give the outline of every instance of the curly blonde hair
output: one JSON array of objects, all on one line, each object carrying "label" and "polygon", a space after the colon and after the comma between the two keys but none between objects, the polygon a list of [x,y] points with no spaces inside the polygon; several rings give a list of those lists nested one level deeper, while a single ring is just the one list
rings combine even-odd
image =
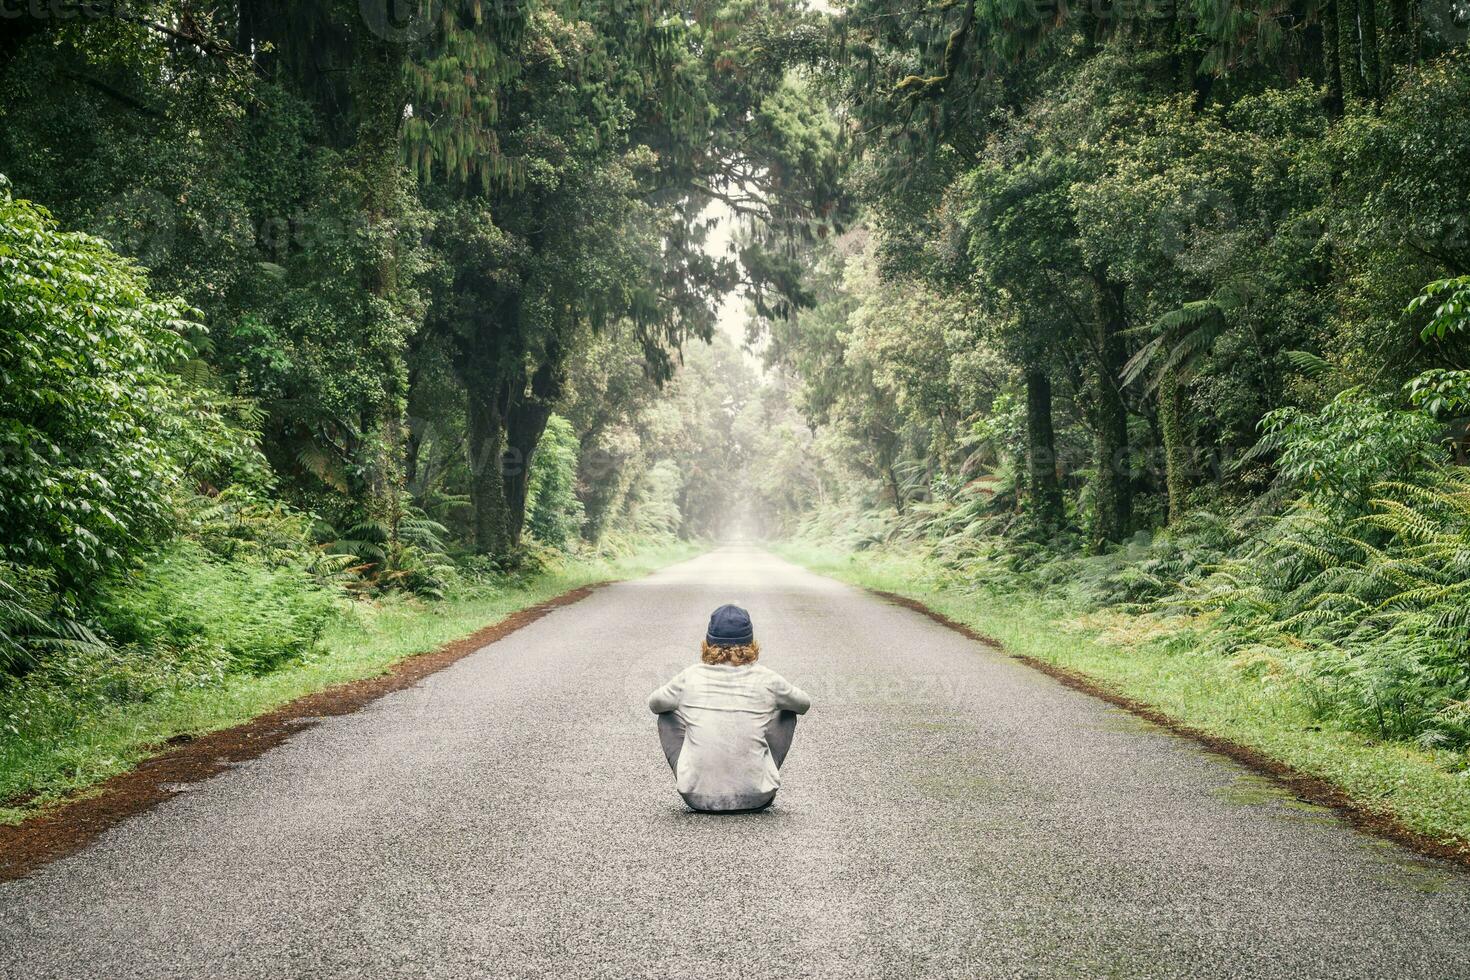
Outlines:
[{"label": "curly blonde hair", "polygon": [[753,640],[748,644],[729,646],[714,645],[704,640],[701,647],[701,658],[704,664],[717,665],[742,666],[756,662],[759,656],[759,643]]}]

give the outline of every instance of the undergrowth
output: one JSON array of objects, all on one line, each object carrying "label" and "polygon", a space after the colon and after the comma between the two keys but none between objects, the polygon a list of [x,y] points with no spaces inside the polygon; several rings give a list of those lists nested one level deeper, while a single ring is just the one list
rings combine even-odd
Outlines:
[{"label": "undergrowth", "polygon": [[1314,416],[1288,411],[1267,420],[1261,451],[1277,453],[1278,484],[1272,494],[1230,510],[1192,512],[1167,529],[1142,533],[1103,553],[1087,553],[1076,534],[1029,535],[1011,509],[998,514],[993,496],[964,489],[896,513],[849,506],[810,516],[798,536],[855,553],[912,546],[967,588],[997,595],[1043,598],[1068,617],[1102,614],[1137,619],[1139,642],[1189,647],[1285,683],[1310,714],[1374,737],[1463,752],[1470,744],[1470,475],[1424,435],[1434,427],[1422,412],[1400,410],[1377,400],[1341,397]]}]

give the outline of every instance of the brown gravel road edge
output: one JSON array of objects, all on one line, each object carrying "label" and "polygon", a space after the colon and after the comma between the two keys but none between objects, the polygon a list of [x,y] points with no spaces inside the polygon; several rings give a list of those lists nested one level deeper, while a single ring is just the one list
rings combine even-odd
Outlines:
[{"label": "brown gravel road edge", "polygon": [[198,736],[176,736],[163,752],[65,802],[16,824],[0,826],[0,882],[21,878],[52,862],[77,852],[110,828],[173,797],[178,786],[206,780],[244,761],[255,758],[328,717],[354,712],[389,693],[410,687],[432,674],[539,619],[555,609],[575,603],[607,583],[597,583],[573,589],[424,654],[410,656],[389,666],[383,674],[334,686],[301,697],[241,725]]},{"label": "brown gravel road edge", "polygon": [[1094,677],[1028,656],[1009,652],[1001,641],[979,632],[932,609],[917,599],[882,590],[864,589],[872,595],[917,612],[969,638],[992,647],[1068,686],[1121,708],[1175,734],[1188,738],[1276,782],[1300,800],[1333,809],[1358,831],[1399,844],[1419,853],[1470,869],[1470,841],[1456,839],[1440,840],[1412,829],[1397,819],[1351,796],[1335,784],[1292,767],[1253,748],[1185,724],[1150,705],[1119,693]]}]

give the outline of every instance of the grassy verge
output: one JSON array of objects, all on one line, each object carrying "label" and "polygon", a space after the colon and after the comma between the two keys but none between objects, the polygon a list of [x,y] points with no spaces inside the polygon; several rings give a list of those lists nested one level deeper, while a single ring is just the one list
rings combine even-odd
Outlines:
[{"label": "grassy verge", "polygon": [[137,702],[122,701],[100,708],[81,706],[63,697],[25,699],[23,691],[11,692],[0,715],[0,802],[0,824],[14,824],[45,806],[129,769],[176,736],[201,734],[241,724],[296,698],[331,686],[379,674],[399,660],[426,652],[577,587],[596,582],[634,577],[697,554],[700,546],[676,543],[647,548],[617,559],[577,559],[531,576],[463,589],[438,602],[397,598],[375,603],[349,602],[309,654],[265,675],[233,674],[209,685],[185,684]]},{"label": "grassy verge", "polygon": [[1154,635],[1147,619],[1119,614],[1080,616],[1061,602],[1035,596],[979,591],[916,551],[885,549],[854,554],[807,542],[779,544],[774,550],[794,562],[843,581],[916,599],[935,611],[1000,641],[1008,650],[1086,675],[1102,687],[1153,707],[1177,722],[1248,747],[1297,771],[1331,782],[1361,807],[1393,819],[1417,834],[1470,854],[1470,778],[1464,753],[1426,750],[1404,743],[1380,742],[1315,718],[1287,682],[1254,672],[1250,664],[1178,648]]}]

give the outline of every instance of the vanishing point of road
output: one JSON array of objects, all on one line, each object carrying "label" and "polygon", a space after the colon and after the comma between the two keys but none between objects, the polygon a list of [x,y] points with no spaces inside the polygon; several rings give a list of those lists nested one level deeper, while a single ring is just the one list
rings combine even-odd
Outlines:
[{"label": "vanishing point of road", "polygon": [[[609,586],[358,712],[326,719],[271,750],[116,826],[83,850],[0,890],[0,976],[7,978],[774,977],[798,978],[1195,976],[1470,977],[1470,875],[1353,831],[1332,812],[1300,803],[1242,768],[910,611],[794,567],[757,548],[730,546],[635,581]],[[750,609],[766,663],[814,695],[815,707],[800,723],[776,806],[760,814],[718,817],[687,812],[674,790],[643,701],[652,688],[694,658],[708,611],[726,601]]]}]

